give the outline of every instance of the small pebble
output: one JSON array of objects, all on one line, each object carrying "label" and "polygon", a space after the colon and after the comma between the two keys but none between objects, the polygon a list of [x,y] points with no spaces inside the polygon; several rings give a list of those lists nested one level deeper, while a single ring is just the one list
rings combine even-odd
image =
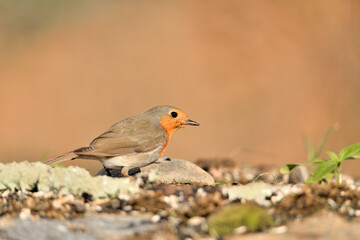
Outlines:
[{"label": "small pebble", "polygon": [[179,208],[178,200],[176,196],[175,195],[171,195],[169,196],[165,196],[164,198],[164,202],[171,206],[172,208],[177,209]]},{"label": "small pebble", "polygon": [[355,216],[355,210],[353,208],[349,207],[348,206],[347,211],[348,215],[351,217]]},{"label": "small pebble", "polygon": [[203,188],[199,188],[196,193],[196,196],[200,198],[202,197],[206,197],[207,193],[205,192]]},{"label": "small pebble", "polygon": [[10,190],[6,190],[0,195],[5,198],[8,197],[9,193],[10,195]]},{"label": "small pebble", "polygon": [[187,223],[188,225],[193,226],[199,226],[207,221],[206,220],[206,219],[202,217],[196,216],[191,218],[190,218]]},{"label": "small pebble", "polygon": [[132,211],[133,207],[131,205],[127,205],[123,207],[123,209],[125,212],[129,212]]},{"label": "small pebble", "polygon": [[31,214],[31,210],[28,208],[23,208],[20,213],[19,218],[23,220],[28,219],[30,219],[32,215]]},{"label": "small pebble", "polygon": [[328,201],[328,203],[332,208],[337,209],[338,207],[338,205],[333,199],[329,198]]},{"label": "small pebble", "polygon": [[161,216],[156,214],[157,215],[152,216],[151,221],[152,223],[156,223],[160,222]]},{"label": "small pebble", "polygon": [[276,227],[269,230],[269,233],[276,234],[283,234],[287,232],[287,226],[278,226],[280,227]]},{"label": "small pebble", "polygon": [[130,196],[127,194],[120,193],[118,196],[118,197],[120,200],[129,201],[130,200]]},{"label": "small pebble", "polygon": [[239,226],[241,227],[236,227],[238,228],[234,229],[233,233],[238,235],[243,234],[247,232],[247,227],[245,226]]},{"label": "small pebble", "polygon": [[360,217],[360,210],[355,210],[355,213],[354,213],[356,217]]}]

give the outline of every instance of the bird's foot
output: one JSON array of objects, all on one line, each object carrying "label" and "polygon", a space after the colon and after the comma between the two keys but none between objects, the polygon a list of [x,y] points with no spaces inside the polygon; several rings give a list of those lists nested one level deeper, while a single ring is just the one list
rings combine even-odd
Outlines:
[{"label": "bird's foot", "polygon": [[121,170],[121,174],[125,177],[129,177],[129,170],[131,170],[127,167],[123,167]]}]

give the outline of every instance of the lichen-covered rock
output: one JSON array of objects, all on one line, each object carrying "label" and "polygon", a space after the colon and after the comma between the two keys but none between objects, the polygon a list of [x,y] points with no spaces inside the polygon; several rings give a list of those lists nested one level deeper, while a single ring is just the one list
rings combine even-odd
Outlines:
[{"label": "lichen-covered rock", "polygon": [[16,189],[24,191],[27,190],[32,190],[35,186],[38,181],[40,175],[44,175],[47,171],[47,166],[39,162],[31,163],[25,161],[20,164],[16,162],[14,162],[7,164],[2,164],[0,167],[0,189],[8,189],[12,191]]},{"label": "lichen-covered rock", "polygon": [[137,183],[125,178],[122,179],[103,176],[92,177],[87,170],[78,167],[72,166],[65,168],[61,168],[59,167],[53,168],[39,162],[34,162],[30,163],[25,161],[18,163],[14,162],[12,163],[0,165],[0,190],[8,189],[14,191],[15,189],[25,191],[30,191],[36,188],[40,191],[46,192],[51,191],[57,192],[64,188],[68,189],[69,192],[75,195],[81,195],[84,193],[88,193],[95,197],[115,197],[121,194],[133,194],[139,192],[139,187]]},{"label": "lichen-covered rock", "polygon": [[238,199],[241,200],[254,201],[259,204],[262,205],[266,205],[265,200],[266,198],[271,196],[272,195],[272,191],[270,185],[262,182],[254,182],[256,183],[251,183],[244,185],[240,185],[228,187],[224,187],[223,189],[223,193],[228,195],[231,202]]}]

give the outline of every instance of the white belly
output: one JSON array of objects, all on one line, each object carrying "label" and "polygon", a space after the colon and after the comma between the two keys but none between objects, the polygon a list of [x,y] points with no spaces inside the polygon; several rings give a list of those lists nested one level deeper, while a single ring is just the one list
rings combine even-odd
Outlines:
[{"label": "white belly", "polygon": [[160,156],[160,152],[161,148],[158,148],[151,151],[143,153],[138,153],[131,155],[126,155],[114,157],[106,160],[101,161],[106,168],[116,169],[119,169],[123,167],[127,167],[130,169],[139,168],[147,165],[156,161],[157,161]]}]

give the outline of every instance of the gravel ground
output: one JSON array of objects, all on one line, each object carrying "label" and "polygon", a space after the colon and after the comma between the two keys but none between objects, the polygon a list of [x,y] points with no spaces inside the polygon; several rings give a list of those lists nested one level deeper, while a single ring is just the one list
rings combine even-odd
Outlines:
[{"label": "gravel ground", "polygon": [[[0,191],[0,239],[117,239],[121,238],[148,239],[213,239],[218,236],[209,230],[208,218],[229,206],[258,206],[273,218],[273,225],[266,227],[253,234],[248,228],[241,225],[223,238],[236,239],[239,235],[246,239],[323,239],[324,234],[331,239],[354,239],[359,236],[360,202],[360,181],[349,176],[344,176],[344,183],[340,185],[332,182],[319,184],[288,183],[290,178],[281,176],[275,168],[263,166],[259,167],[237,166],[230,161],[207,160],[196,163],[213,176],[218,184],[207,186],[196,184],[166,184],[150,182],[146,176],[134,176],[132,180],[138,182],[141,191],[133,196],[121,195],[111,198],[96,198],[86,193],[81,196],[75,196],[64,190],[59,192],[17,191]],[[250,183],[259,173],[266,173],[259,178],[256,183]],[[331,226],[331,231],[324,230],[327,226]],[[302,179],[291,177],[291,179]]]}]

